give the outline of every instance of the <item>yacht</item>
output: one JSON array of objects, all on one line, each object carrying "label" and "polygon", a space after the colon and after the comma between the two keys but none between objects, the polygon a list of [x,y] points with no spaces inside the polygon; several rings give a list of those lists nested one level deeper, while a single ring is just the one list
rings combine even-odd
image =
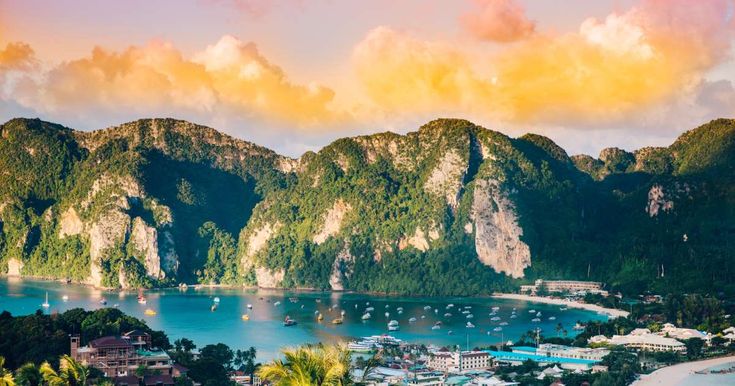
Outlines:
[{"label": "yacht", "polygon": [[397,311],[402,311],[405,309],[402,307],[397,307]]},{"label": "yacht", "polygon": [[319,321],[322,321],[324,318],[322,314],[320,312],[317,317],[318,322]]},{"label": "yacht", "polygon": [[469,314],[467,315],[466,316],[467,319],[471,319],[475,316],[473,314]]},{"label": "yacht", "polygon": [[361,318],[363,320],[369,320],[371,318],[371,314],[368,312],[364,314],[363,314]]},{"label": "yacht", "polygon": [[512,319],[517,318],[517,315],[515,314],[513,314],[509,317]]},{"label": "yacht", "polygon": [[399,325],[399,322],[396,320],[390,320],[388,324],[389,326],[393,325],[395,326]]},{"label": "yacht", "polygon": [[247,304],[247,308],[250,309],[254,308],[253,307],[252,304]]},{"label": "yacht", "polygon": [[535,322],[539,322],[542,320],[539,318],[534,318],[530,321]]},{"label": "yacht", "polygon": [[427,317],[425,315],[421,315],[421,319],[425,319]]},{"label": "yacht", "polygon": [[502,322],[498,324],[501,326],[506,326],[510,323],[506,322]]},{"label": "yacht", "polygon": [[70,299],[69,298],[68,295],[63,295],[62,298],[63,301],[66,302]]},{"label": "yacht", "polygon": [[444,314],[444,317],[452,317],[452,314],[447,312],[447,313]]},{"label": "yacht", "polygon": [[297,323],[296,321],[292,319],[288,316],[285,317],[283,324],[285,327],[292,326],[296,325]]},{"label": "yacht", "polygon": [[371,312],[374,311],[374,307],[368,307],[364,310],[367,312]]},{"label": "yacht", "polygon": [[398,331],[400,329],[399,325],[391,325],[389,324],[387,328],[388,328],[389,331]]},{"label": "yacht", "polygon": [[426,307],[425,305],[423,309],[426,310],[431,310],[432,308],[432,307],[427,305]]},{"label": "yacht", "polygon": [[385,312],[385,314],[384,314],[386,318],[390,317],[390,313],[389,312]]},{"label": "yacht", "polygon": [[333,319],[331,323],[336,325],[338,324],[342,324],[343,322],[343,318],[337,318]]},{"label": "yacht", "polygon": [[568,310],[568,307],[564,306],[565,307],[561,307],[560,310],[560,311],[564,311]]},{"label": "yacht", "polygon": [[536,313],[536,311],[532,309],[527,312],[531,313]]},{"label": "yacht", "polygon": [[282,303],[280,301],[276,301],[274,304],[274,306],[278,306]]},{"label": "yacht", "polygon": [[552,321],[557,319],[556,318],[555,316],[551,316],[547,319]]},{"label": "yacht", "polygon": [[403,310],[401,310],[399,309],[397,313],[400,315],[404,314],[403,313]]},{"label": "yacht", "polygon": [[434,330],[438,330],[442,327],[440,325],[436,325],[436,324],[432,326],[431,329]]},{"label": "yacht", "polygon": [[413,323],[417,321],[418,320],[414,317],[411,317],[409,320],[410,323]]},{"label": "yacht", "polygon": [[216,303],[214,304],[212,304],[210,308],[210,311],[214,312],[215,311],[216,311],[218,307]]},{"label": "yacht", "polygon": [[502,327],[497,327],[493,329],[493,331],[498,332],[502,331],[503,330]]},{"label": "yacht", "polygon": [[343,310],[341,310],[340,315],[343,316],[344,316],[346,312]]},{"label": "yacht", "polygon": [[501,318],[496,316],[494,317],[493,317],[489,320],[493,321],[497,321],[501,320]]},{"label": "yacht", "polygon": [[49,308],[50,306],[49,302],[48,301],[48,292],[46,292],[45,296],[45,300],[42,304],[41,306],[44,308]]},{"label": "yacht", "polygon": [[574,330],[580,331],[585,329],[585,326],[580,324],[581,323],[576,323],[573,327]]},{"label": "yacht", "polygon": [[447,305],[446,308],[448,309],[454,307],[454,304],[451,303]]},{"label": "yacht", "polygon": [[491,309],[495,312],[496,312],[501,308],[497,306],[493,306]]},{"label": "yacht", "polygon": [[147,304],[147,299],[141,294],[142,295],[138,295],[137,300],[139,304]]},{"label": "yacht", "polygon": [[218,297],[214,297],[213,300],[214,303],[218,303],[220,302],[220,298]]},{"label": "yacht", "polygon": [[104,298],[103,298],[99,301],[101,305],[107,305],[107,300]]},{"label": "yacht", "polygon": [[475,328],[475,325],[468,321],[466,324],[466,327],[469,328]]}]

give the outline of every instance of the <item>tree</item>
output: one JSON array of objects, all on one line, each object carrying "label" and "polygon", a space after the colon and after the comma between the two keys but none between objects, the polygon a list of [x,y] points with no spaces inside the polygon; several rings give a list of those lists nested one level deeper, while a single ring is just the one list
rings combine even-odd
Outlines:
[{"label": "tree", "polygon": [[201,353],[201,358],[210,358],[224,366],[226,370],[231,370],[231,364],[234,358],[234,354],[232,350],[226,345],[222,343],[212,344],[206,346],[202,348]]},{"label": "tree", "polygon": [[4,357],[0,356],[0,386],[16,386],[12,372],[4,368],[5,361]]},{"label": "tree", "polygon": [[687,357],[690,359],[695,359],[701,356],[704,343],[703,339],[697,338],[691,338],[684,341],[687,351]]},{"label": "tree", "polygon": [[186,338],[180,338],[182,339],[178,339],[174,342],[174,346],[177,351],[179,351],[190,352],[196,348],[196,346],[193,341]]},{"label": "tree", "polygon": [[259,365],[255,365],[256,349],[253,347],[251,347],[247,350],[236,350],[234,361],[235,368],[249,375],[251,384],[253,380],[253,375]]},{"label": "tree", "polygon": [[42,384],[43,378],[41,373],[38,367],[34,364],[29,362],[25,364],[16,370],[15,380],[18,386],[39,386]]},{"label": "tree", "polygon": [[41,366],[40,371],[45,382],[50,386],[84,386],[89,376],[89,369],[68,355],[63,355],[60,359],[59,372],[55,371],[51,365],[47,362],[44,362]]},{"label": "tree", "polygon": [[321,345],[308,345],[293,349],[282,350],[285,360],[278,359],[259,368],[258,373],[262,380],[266,380],[276,386],[343,386],[351,383],[349,372],[351,357],[350,353],[344,346],[336,345],[325,346]]}]

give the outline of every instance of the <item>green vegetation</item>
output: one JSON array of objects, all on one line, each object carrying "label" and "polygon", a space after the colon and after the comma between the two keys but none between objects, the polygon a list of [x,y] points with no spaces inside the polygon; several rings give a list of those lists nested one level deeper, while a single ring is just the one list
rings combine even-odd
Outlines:
[{"label": "green vegetation", "polygon": [[340,386],[353,384],[350,374],[351,358],[350,352],[345,347],[316,345],[316,346],[307,345],[293,349],[283,349],[284,360],[277,359],[270,363],[261,366],[258,372],[260,378],[276,386],[309,386],[313,385],[324,386]]},{"label": "green vegetation", "polygon": [[[477,258],[477,230],[472,198],[477,188],[486,190],[495,212],[501,199],[509,201],[505,213],[513,214],[524,233],[519,238],[530,250],[531,266],[525,270],[525,280],[560,278],[597,280],[608,283],[610,290],[636,295],[648,290],[663,294],[734,295],[733,268],[735,221],[735,121],[720,119],[685,133],[671,147],[645,148],[632,153],[617,148],[605,149],[598,158],[569,155],[547,137],[530,134],[514,139],[463,120],[438,119],[405,136],[388,133],[338,140],[316,153],[308,153],[297,162],[208,128],[170,119],[142,120],[87,134],[39,120],[13,119],[0,127],[0,178],[0,272],[22,265],[21,274],[84,281],[94,279],[93,267],[100,266],[99,286],[151,287],[186,282],[239,285],[257,283],[256,267],[285,273],[280,286],[331,289],[337,281],[344,289],[386,293],[438,295],[474,295],[513,290],[522,282],[496,272]],[[341,221],[325,237],[314,238],[325,229],[326,214],[334,208],[343,210]],[[249,245],[250,239],[268,226],[273,232],[259,248]],[[150,273],[150,265],[160,264],[163,274]],[[134,237],[133,222],[145,225]]]}]

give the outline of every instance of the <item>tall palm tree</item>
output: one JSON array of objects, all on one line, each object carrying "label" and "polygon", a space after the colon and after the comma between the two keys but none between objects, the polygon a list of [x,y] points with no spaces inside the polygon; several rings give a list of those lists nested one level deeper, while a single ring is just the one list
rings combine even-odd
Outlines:
[{"label": "tall palm tree", "polygon": [[89,376],[89,369],[68,355],[63,355],[60,359],[59,372],[55,371],[51,365],[47,362],[44,362],[41,366],[40,371],[45,382],[50,386],[81,386],[86,384],[87,379]]},{"label": "tall palm tree", "polygon": [[0,386],[16,386],[12,372],[4,368],[5,361],[4,357],[0,356]]},{"label": "tall palm tree", "polygon": [[320,345],[309,345],[283,350],[284,359],[278,359],[262,366],[257,372],[260,378],[270,381],[274,386],[343,386],[352,384],[349,372],[351,360],[350,352],[342,345],[335,345],[325,346]]},{"label": "tall palm tree", "polygon": [[16,370],[15,379],[17,386],[41,386],[43,379],[43,377],[38,367],[34,363],[30,362],[25,364]]}]

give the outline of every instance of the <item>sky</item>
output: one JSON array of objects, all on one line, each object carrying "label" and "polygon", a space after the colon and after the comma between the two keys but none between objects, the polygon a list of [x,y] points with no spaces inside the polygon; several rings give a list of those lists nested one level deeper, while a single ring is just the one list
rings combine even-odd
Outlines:
[{"label": "sky", "polygon": [[530,132],[549,136],[571,154],[598,154],[602,148],[614,146],[632,150],[645,146],[668,146],[680,133],[719,117],[732,118],[735,114],[735,64],[732,50],[735,0],[401,0],[139,0],[117,1],[75,0],[0,0],[0,122],[15,117],[37,117],[81,130],[98,129],[145,117],[174,117],[203,124],[295,157],[342,137],[389,131],[406,133],[437,117],[463,118],[515,137]]}]

